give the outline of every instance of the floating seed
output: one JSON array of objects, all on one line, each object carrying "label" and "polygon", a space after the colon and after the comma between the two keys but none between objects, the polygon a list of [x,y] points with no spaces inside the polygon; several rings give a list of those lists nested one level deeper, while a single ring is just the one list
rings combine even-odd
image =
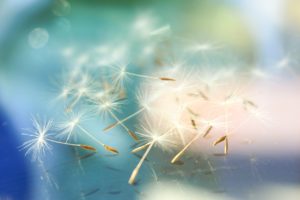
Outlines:
[{"label": "floating seed", "polygon": [[92,146],[80,144],[80,147],[86,150],[95,151],[97,151],[96,148],[92,147]]},{"label": "floating seed", "polygon": [[177,81],[175,79],[166,77],[160,77],[159,79],[163,81]]},{"label": "floating seed", "polygon": [[118,154],[119,153],[118,150],[112,147],[107,145],[103,145],[105,149],[106,150],[111,152],[115,154]]},{"label": "floating seed", "polygon": [[213,145],[215,146],[220,143],[226,140],[227,136],[223,136],[219,138],[215,141],[214,141]]}]

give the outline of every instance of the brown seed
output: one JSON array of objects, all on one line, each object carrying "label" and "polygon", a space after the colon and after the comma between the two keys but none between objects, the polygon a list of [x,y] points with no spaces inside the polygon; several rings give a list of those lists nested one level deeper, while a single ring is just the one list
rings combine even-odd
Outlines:
[{"label": "brown seed", "polygon": [[80,144],[80,147],[86,150],[95,151],[97,151],[96,148],[93,147],[88,145]]},{"label": "brown seed", "polygon": [[200,91],[198,91],[200,95],[204,100],[208,101],[209,100],[207,96],[206,97],[205,93],[199,90]]},{"label": "brown seed", "polygon": [[128,131],[129,135],[136,141],[139,141],[139,139],[135,133],[133,131],[129,130]]},{"label": "brown seed", "polygon": [[191,123],[194,129],[198,129],[197,128],[195,120],[191,119]]},{"label": "brown seed", "polygon": [[175,79],[166,77],[160,77],[159,79],[163,81],[177,81]]},{"label": "brown seed", "polygon": [[213,145],[215,146],[220,143],[224,141],[225,139],[226,141],[227,136],[223,136],[219,138],[215,141],[214,141]]},{"label": "brown seed", "polygon": [[105,149],[106,150],[111,152],[115,154],[118,154],[119,153],[118,150],[112,147],[107,145],[103,145]]},{"label": "brown seed", "polygon": [[252,101],[248,100],[244,100],[244,104],[246,104],[247,106],[247,104],[256,108],[259,107]]},{"label": "brown seed", "polygon": [[113,128],[117,125],[118,125],[118,122],[116,122],[112,124],[103,129],[103,131],[107,131]]}]

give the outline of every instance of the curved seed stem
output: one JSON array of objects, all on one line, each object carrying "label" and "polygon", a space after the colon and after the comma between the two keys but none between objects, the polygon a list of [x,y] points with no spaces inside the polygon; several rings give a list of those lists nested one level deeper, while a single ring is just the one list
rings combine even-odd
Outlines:
[{"label": "curved seed stem", "polygon": [[152,141],[151,144],[150,144],[145,152],[137,165],[134,170],[133,170],[128,182],[128,183],[132,185],[133,184],[135,183],[136,176],[137,176],[142,165],[144,161],[149,153],[155,142],[156,141]]},{"label": "curved seed stem", "polygon": [[[185,152],[190,146],[193,142],[197,140],[201,135],[202,134],[197,134],[189,143],[185,145],[183,149],[176,154],[171,161],[172,164],[176,163],[183,155]],[[212,127],[213,126],[209,126],[206,130],[204,134],[205,135],[209,133],[211,131]]]}]

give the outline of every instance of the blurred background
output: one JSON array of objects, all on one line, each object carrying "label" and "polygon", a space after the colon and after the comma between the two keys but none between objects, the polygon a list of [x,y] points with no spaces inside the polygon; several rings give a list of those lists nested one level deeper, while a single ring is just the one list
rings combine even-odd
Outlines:
[{"label": "blurred background", "polygon": [[[276,199],[295,199],[300,190],[300,135],[300,94],[299,64],[300,26],[300,0],[185,0],[151,0],[147,1],[129,0],[92,0],[88,1],[56,0],[0,0],[0,199],[148,199],[200,199],[200,196],[207,199]],[[118,57],[125,57],[135,61],[136,66],[141,60],[146,63],[144,68],[132,67],[132,70],[145,72],[153,70],[152,65],[159,63],[153,54],[151,47],[161,43],[172,46],[175,55],[173,61],[185,56],[180,53],[182,45],[199,44],[200,49],[217,49],[191,61],[196,65],[204,65],[209,68],[216,68],[221,65],[228,70],[233,67],[251,74],[251,91],[258,91],[257,104],[262,105],[272,119],[265,127],[251,125],[245,128],[245,134],[249,139],[242,144],[236,143],[236,150],[226,157],[217,157],[211,152],[195,157],[187,156],[194,161],[184,166],[171,166],[160,161],[164,159],[164,154],[156,152],[149,158],[150,162],[142,168],[139,184],[132,186],[127,184],[128,177],[139,159],[131,154],[128,144],[134,144],[121,130],[117,129],[110,133],[121,152],[119,156],[95,155],[81,160],[82,153],[67,147],[57,146],[46,158],[42,165],[32,162],[19,148],[25,140],[21,134],[23,128],[31,126],[30,115],[36,113],[44,114],[48,116],[59,116],[61,112],[53,102],[58,90],[52,82],[60,77],[64,68],[70,69],[75,65],[81,64],[92,49],[98,49],[102,56],[93,58],[94,62],[105,64]],[[142,34],[150,30],[154,34],[161,34],[172,39],[157,39],[153,41]],[[99,118],[90,126],[95,130],[101,131],[105,124]],[[123,113],[131,113],[136,107],[135,102],[129,102],[129,106],[123,109]],[[160,173],[158,177],[159,184],[153,184],[156,179],[151,170],[154,164]],[[135,80],[131,86],[133,93],[141,83]],[[200,166],[201,170],[197,172],[192,171]],[[108,141],[110,136],[102,136]]]}]

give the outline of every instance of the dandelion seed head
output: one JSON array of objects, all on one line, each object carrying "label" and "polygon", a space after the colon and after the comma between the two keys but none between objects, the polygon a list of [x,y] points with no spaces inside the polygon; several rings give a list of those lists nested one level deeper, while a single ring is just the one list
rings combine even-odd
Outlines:
[{"label": "dandelion seed head", "polygon": [[175,142],[172,136],[173,127],[168,127],[162,120],[162,119],[158,121],[154,121],[152,117],[148,117],[152,114],[148,114],[150,115],[143,117],[139,126],[139,131],[136,132],[140,135],[141,141],[143,141],[146,143],[150,142],[154,142],[157,147],[158,145],[161,149],[165,150],[169,150],[173,147],[174,147]]},{"label": "dandelion seed head", "polygon": [[93,111],[97,114],[99,114],[103,116],[103,117],[107,117],[108,114],[116,112],[120,112],[121,108],[121,107],[124,103],[124,101],[122,101],[118,95],[104,92],[103,93],[99,93],[95,98],[93,98],[90,100],[92,104]]},{"label": "dandelion seed head", "polygon": [[32,160],[35,161],[40,161],[47,151],[51,151],[52,147],[47,140],[48,136],[53,134],[53,129],[52,131],[53,125],[53,120],[48,120],[45,118],[40,118],[37,114],[37,116],[31,118],[32,124],[32,129],[28,129],[28,130],[22,134],[31,138],[24,142],[22,146],[21,147],[22,150],[26,150],[25,156],[26,155],[31,154],[32,156]]},{"label": "dandelion seed head", "polygon": [[64,121],[57,124],[56,128],[59,132],[59,134],[58,136],[65,138],[67,143],[71,137],[74,133],[77,126],[80,122],[84,121],[85,116],[84,113],[76,112],[78,113],[72,112],[71,112],[67,114],[67,119]]},{"label": "dandelion seed head", "polygon": [[119,65],[115,66],[117,67],[112,67],[113,71],[113,75],[112,76],[114,84],[115,85],[117,85],[121,87],[122,88],[123,88],[125,81],[130,77],[127,74],[127,66],[126,64],[123,64]]},{"label": "dandelion seed head", "polygon": [[[144,90],[144,88],[138,91],[136,95],[136,98],[140,106],[148,111],[152,111],[151,110],[152,105],[151,105],[153,101],[159,97],[159,94],[158,93],[154,93],[153,96],[150,96],[150,92],[148,92],[152,89],[150,87],[146,89],[148,90]],[[146,85],[145,87],[147,87]]]}]

